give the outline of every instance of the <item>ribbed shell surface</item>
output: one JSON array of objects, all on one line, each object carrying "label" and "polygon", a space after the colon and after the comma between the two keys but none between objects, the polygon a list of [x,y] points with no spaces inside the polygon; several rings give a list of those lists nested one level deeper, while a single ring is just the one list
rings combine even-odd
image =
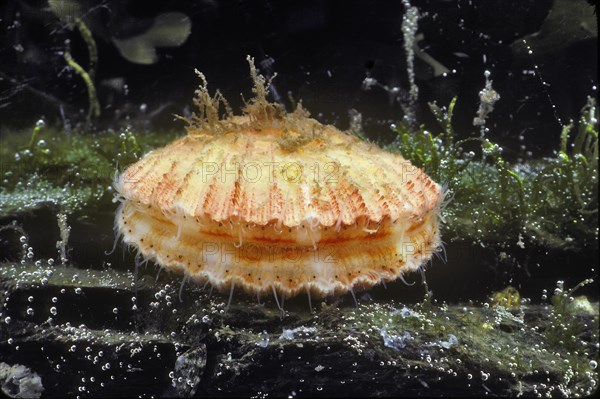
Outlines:
[{"label": "ribbed shell surface", "polygon": [[326,127],[320,136],[293,151],[282,149],[278,142],[282,133],[276,129],[232,132],[217,136],[186,136],[163,148],[152,151],[122,174],[118,183],[121,195],[128,200],[140,202],[169,213],[181,213],[189,217],[209,218],[219,222],[231,220],[259,225],[278,222],[287,227],[297,226],[309,219],[322,226],[331,226],[339,223],[350,225],[363,218],[376,223],[385,218],[393,220],[421,215],[439,205],[441,190],[423,171],[413,166],[399,155],[387,152],[372,144],[361,141],[332,127]]},{"label": "ribbed shell surface", "polygon": [[220,134],[189,134],[162,148],[150,152],[120,175],[115,184],[123,202],[117,213],[116,225],[125,242],[136,247],[143,256],[173,270],[182,270],[198,280],[208,280],[220,290],[241,285],[247,292],[267,292],[275,289],[289,297],[308,290],[320,295],[344,293],[356,287],[369,287],[381,282],[394,280],[404,272],[415,270],[429,260],[440,244],[438,220],[444,190],[423,172],[401,157],[308,118],[304,123],[315,131],[311,136],[278,126],[255,129],[237,129]]}]

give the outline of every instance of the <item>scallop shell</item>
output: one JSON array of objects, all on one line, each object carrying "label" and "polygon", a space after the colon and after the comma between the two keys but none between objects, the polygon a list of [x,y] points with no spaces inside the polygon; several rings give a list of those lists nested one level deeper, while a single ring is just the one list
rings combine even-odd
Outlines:
[{"label": "scallop shell", "polygon": [[[250,64],[258,96],[246,106],[246,115],[209,120],[204,112],[203,122],[189,128],[187,135],[162,148],[150,152],[123,172],[114,183],[122,202],[116,214],[116,227],[126,243],[136,247],[143,256],[170,270],[182,271],[200,281],[208,281],[218,289],[227,290],[233,285],[251,293],[279,292],[288,298],[307,291],[320,296],[344,293],[355,288],[367,288],[382,282],[394,280],[406,272],[419,269],[440,246],[439,223],[443,190],[422,171],[400,156],[312,119],[300,108],[292,114],[285,114],[277,105],[266,102],[267,87]],[[199,99],[200,105],[217,107],[221,97]],[[199,91],[199,97],[207,93],[206,84]]]}]

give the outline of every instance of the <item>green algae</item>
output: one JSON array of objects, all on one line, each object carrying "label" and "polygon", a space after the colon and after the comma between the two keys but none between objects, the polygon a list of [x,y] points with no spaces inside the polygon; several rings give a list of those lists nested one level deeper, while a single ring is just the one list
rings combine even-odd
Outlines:
[{"label": "green algae", "polygon": [[[0,187],[0,217],[14,215],[21,212],[31,211],[42,206],[51,206],[59,212],[71,213],[80,211],[87,207],[109,206],[112,195],[112,182],[116,172],[138,159],[143,153],[172,141],[176,135],[172,133],[143,133],[143,142],[139,143],[134,132],[126,129],[121,132],[87,133],[75,131],[71,132],[43,127],[43,122],[39,122],[30,135],[19,132],[12,132],[2,136],[0,150],[2,183]],[[86,212],[80,212],[80,216],[86,216]]]},{"label": "green algae", "polygon": [[507,286],[504,290],[492,293],[490,299],[492,306],[502,306],[507,309],[515,309],[520,306],[521,300],[519,292],[512,286]]},{"label": "green algae", "polygon": [[[571,124],[564,127],[560,140],[560,147],[554,156],[511,164],[503,158],[501,147],[486,138],[474,137],[456,141],[451,122],[455,98],[447,108],[441,108],[434,104],[429,104],[443,131],[435,136],[422,127],[416,134],[409,133],[406,126],[396,127],[397,139],[386,147],[393,151],[398,151],[406,158],[426,171],[434,180],[446,185],[452,198],[444,213],[446,222],[443,233],[446,240],[462,239],[488,243],[517,242],[521,247],[522,239],[551,248],[569,250],[579,250],[586,247],[597,248],[598,234],[598,131],[597,106],[593,98],[589,98],[587,105],[583,108],[577,129]],[[475,148],[471,151],[464,148],[470,146]]]},{"label": "green algae", "polygon": [[[556,315],[558,309],[552,306],[536,305],[522,305],[512,311],[500,306],[492,307],[487,304],[483,306],[437,305],[429,310],[423,310],[420,305],[400,308],[393,303],[385,304],[363,305],[351,316],[346,317],[367,343],[363,344],[362,352],[369,347],[375,347],[386,363],[391,362],[413,370],[417,368],[442,371],[462,379],[472,380],[476,383],[495,384],[503,380],[512,387],[513,394],[519,390],[530,393],[555,394],[559,392],[561,396],[585,396],[594,391],[598,381],[596,365],[598,335],[594,327],[598,322],[598,306],[594,304],[595,316],[573,311],[557,322]],[[567,341],[550,339],[558,330],[577,341],[577,347],[572,347]],[[378,345],[377,341],[382,339],[384,346]]]}]

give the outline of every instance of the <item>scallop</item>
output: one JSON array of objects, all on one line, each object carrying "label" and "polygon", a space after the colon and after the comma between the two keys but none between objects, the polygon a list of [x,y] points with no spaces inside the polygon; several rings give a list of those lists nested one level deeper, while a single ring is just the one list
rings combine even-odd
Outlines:
[{"label": "scallop", "polygon": [[405,273],[419,270],[441,247],[439,228],[444,190],[421,170],[400,156],[311,118],[300,105],[293,113],[286,113],[283,107],[267,100],[269,82],[256,72],[253,60],[248,57],[256,97],[246,103],[243,115],[234,116],[221,93],[210,96],[204,75],[194,100],[200,112],[189,118],[188,134],[161,148],[149,152],[116,178],[115,185],[121,203],[116,213],[115,228],[127,244],[136,248],[142,256],[171,271],[179,271],[200,282],[209,282],[216,288],[225,292],[239,286],[249,293],[276,293],[288,298],[304,292],[318,296],[336,295],[397,279]]}]

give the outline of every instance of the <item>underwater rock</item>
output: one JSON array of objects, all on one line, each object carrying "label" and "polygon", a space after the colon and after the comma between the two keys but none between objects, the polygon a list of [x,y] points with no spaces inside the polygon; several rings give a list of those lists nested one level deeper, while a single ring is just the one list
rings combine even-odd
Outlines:
[{"label": "underwater rock", "polygon": [[[0,282],[2,310],[1,314],[2,324],[0,330],[0,353],[6,362],[23,364],[44,377],[45,395],[54,396],[82,394],[111,396],[120,395],[130,396],[164,390],[170,383],[168,372],[164,372],[164,367],[175,364],[176,355],[175,342],[161,333],[156,332],[148,333],[138,330],[129,275],[107,271],[83,271],[73,267],[39,268],[2,264]],[[148,292],[141,289],[137,292],[143,297]]]},{"label": "underwater rock", "polygon": [[44,390],[41,377],[37,373],[33,372],[27,367],[18,364],[11,366],[3,362],[0,362],[0,380],[1,390],[3,394],[11,398],[39,398]]},{"label": "underwater rock", "polygon": [[172,384],[178,397],[193,397],[201,380],[201,376],[205,366],[206,366],[206,346],[203,344],[198,344],[197,346],[185,352],[176,359],[173,380]]},{"label": "underwater rock", "polygon": [[411,334],[405,331],[401,336],[388,334],[386,326],[381,330],[380,334],[383,340],[385,346],[393,349],[397,351],[406,347],[406,341],[412,339]]},{"label": "underwater rock", "polygon": [[[0,354],[6,363],[23,365],[44,378],[44,395],[84,394],[94,396],[137,395],[194,396],[289,396],[385,396],[443,396],[451,390],[452,395],[551,395],[584,396],[590,394],[598,382],[598,372],[594,366],[598,353],[598,303],[590,303],[595,313],[579,312],[576,306],[558,320],[552,305],[528,305],[510,312],[502,307],[464,305],[406,304],[375,299],[355,306],[351,297],[333,298],[315,305],[315,312],[310,312],[302,301],[289,300],[283,317],[273,300],[258,304],[243,296],[235,297],[226,313],[227,296],[209,296],[205,290],[186,284],[179,299],[180,281],[163,272],[156,283],[142,270],[135,285],[132,274],[110,269],[99,271],[79,269],[73,266],[37,267],[33,265],[0,264]],[[577,334],[577,346],[565,350],[567,341],[557,321],[574,326],[564,334]]]},{"label": "underwater rock", "polygon": [[294,340],[295,337],[297,333],[305,334],[307,336],[316,332],[317,330],[316,328],[312,327],[297,327],[293,329],[284,329],[283,332],[279,337],[280,340]]}]

